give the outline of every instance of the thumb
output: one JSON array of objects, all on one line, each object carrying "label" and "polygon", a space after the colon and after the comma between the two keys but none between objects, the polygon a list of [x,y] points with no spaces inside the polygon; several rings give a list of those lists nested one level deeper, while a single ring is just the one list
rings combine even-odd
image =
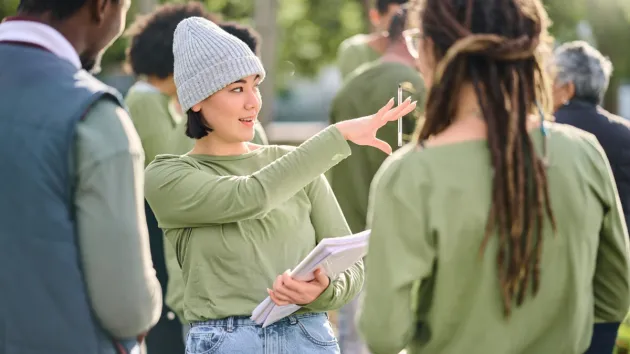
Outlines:
[{"label": "thumb", "polygon": [[319,283],[324,284],[327,282],[328,278],[328,277],[321,268],[317,268],[314,272],[314,276],[315,280]]},{"label": "thumb", "polygon": [[391,155],[392,151],[392,149],[390,145],[386,142],[380,139],[376,138],[374,140],[369,143],[369,145],[379,149],[388,155]]}]

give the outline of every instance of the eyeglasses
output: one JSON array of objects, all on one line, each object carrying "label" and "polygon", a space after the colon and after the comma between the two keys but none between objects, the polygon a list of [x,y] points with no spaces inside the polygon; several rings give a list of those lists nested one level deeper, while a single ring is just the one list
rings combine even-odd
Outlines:
[{"label": "eyeglasses", "polygon": [[420,42],[423,37],[422,32],[417,28],[408,29],[403,31],[403,35],[407,48],[410,53],[414,58],[418,59],[419,57]]}]

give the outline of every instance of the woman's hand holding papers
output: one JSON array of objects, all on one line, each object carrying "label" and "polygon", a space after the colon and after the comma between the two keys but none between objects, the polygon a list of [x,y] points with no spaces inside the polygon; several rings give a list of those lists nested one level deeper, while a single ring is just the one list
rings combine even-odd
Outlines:
[{"label": "woman's hand holding papers", "polygon": [[303,305],[309,304],[318,298],[330,284],[330,278],[319,268],[314,271],[314,279],[310,281],[301,281],[291,278],[288,271],[278,276],[273,285],[273,290],[267,289],[269,296],[276,305],[281,306],[290,304]]}]

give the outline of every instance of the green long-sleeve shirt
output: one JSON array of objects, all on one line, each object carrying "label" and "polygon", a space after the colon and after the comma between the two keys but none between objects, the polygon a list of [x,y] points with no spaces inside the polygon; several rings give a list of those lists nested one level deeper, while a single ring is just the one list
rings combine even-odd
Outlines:
[{"label": "green long-sleeve shirt", "polygon": [[[189,155],[185,156],[162,155],[157,158],[146,170],[146,197],[168,239],[174,246],[182,270],[185,284],[184,299],[184,318],[191,322],[235,316],[248,316],[267,295],[266,289],[271,287],[277,275],[295,266],[324,238],[348,235],[350,231],[330,187],[322,173],[350,154],[349,146],[335,127],[330,127],[297,148],[265,146],[242,155],[232,156]],[[363,264],[359,262],[333,281],[320,297],[300,311],[325,311],[339,308],[352,299],[363,286]]]},{"label": "green long-sleeve shirt", "polygon": [[[408,145],[389,158],[375,178],[370,203],[370,223],[372,230],[366,266],[367,274],[360,329],[373,354],[397,353],[406,346],[408,354],[425,353],[511,353],[515,354],[584,353],[589,346],[594,322],[621,322],[630,307],[630,281],[628,236],[616,189],[606,156],[595,138],[574,128],[551,124],[549,131],[550,166],[547,171],[551,204],[557,224],[557,233],[553,235],[549,221],[544,223],[539,293],[533,298],[529,292],[522,307],[514,307],[509,321],[504,319],[496,262],[498,235],[491,238],[482,257],[478,256],[491,203],[492,170],[486,140],[476,140],[420,149]],[[530,134],[540,152],[542,133],[538,130]]]},{"label": "green long-sleeve shirt", "polygon": [[74,197],[76,215],[78,243],[81,256],[81,264],[92,308],[101,325],[115,338],[131,338],[149,330],[159,319],[162,307],[162,292],[153,267],[144,212],[143,183],[143,167],[144,155],[138,138],[127,112],[111,101],[103,99],[94,104],[83,119],[77,124],[75,145],[76,149],[74,174],[77,182]]},{"label": "green long-sleeve shirt", "polygon": [[[398,85],[402,83],[403,93],[403,99],[409,97],[419,102],[417,107],[421,107],[424,100],[424,85],[419,73],[413,68],[400,62],[384,62],[379,60],[363,66],[351,74],[337,94],[332,103],[330,118],[332,124],[358,117],[369,115],[377,111],[388,102],[391,98],[396,97]],[[352,155],[333,168],[327,176],[353,234],[365,230],[368,206],[369,189],[374,175],[388,156],[381,151],[370,147],[351,144]],[[389,122],[377,132],[377,137],[389,143],[394,150],[398,149],[397,142],[398,122]],[[420,109],[403,118],[403,124],[404,142],[408,142],[414,130]]]},{"label": "green long-sleeve shirt", "polygon": [[[154,160],[157,155],[164,154],[182,155],[191,150],[194,144],[194,140],[187,137],[185,133],[186,117],[177,113],[173,106],[171,97],[162,93],[158,89],[143,81],[139,81],[131,87],[126,97],[126,103],[130,111],[132,120],[140,138],[145,155],[145,167]],[[168,276],[168,282],[164,302],[176,315],[183,322],[184,283],[181,274],[181,269],[177,261],[173,246],[168,242],[164,242],[164,250],[165,260]],[[266,135],[261,125],[257,122],[255,126],[255,135],[252,142],[256,144],[268,144]]]}]

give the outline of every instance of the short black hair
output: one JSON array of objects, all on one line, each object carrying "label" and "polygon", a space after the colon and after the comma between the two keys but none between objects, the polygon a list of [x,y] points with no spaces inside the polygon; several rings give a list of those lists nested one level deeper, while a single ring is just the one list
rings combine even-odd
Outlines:
[{"label": "short black hair", "polygon": [[391,22],[388,31],[388,35],[389,43],[392,44],[404,39],[403,38],[403,32],[406,28],[407,12],[407,6],[403,5],[394,15],[391,20]]},{"label": "short black hair", "polygon": [[202,17],[217,23],[220,19],[218,15],[208,12],[200,2],[189,2],[184,4],[165,4],[148,14],[137,18],[127,31],[126,36],[130,38],[129,46],[126,51],[126,69],[136,75],[143,75],[156,76],[163,79],[173,74],[174,58],[172,49],[174,33],[177,26],[184,19],[195,16]]},{"label": "short black hair", "polygon": [[[86,4],[90,0],[20,0],[18,7],[18,13],[35,14],[41,14],[50,12],[53,18],[60,20],[66,19],[74,14]],[[117,3],[120,0],[110,0]]]},{"label": "short black hair", "polygon": [[408,2],[408,0],[376,0],[376,6],[375,6],[377,10],[380,14],[384,14],[388,13],[390,5],[400,5],[404,4]]},{"label": "short black hair", "polygon": [[199,140],[207,135],[214,130],[208,126],[201,112],[202,111],[196,112],[191,109],[187,110],[187,118],[186,129],[185,134],[190,138]]},{"label": "short black hair", "polygon": [[260,34],[251,27],[233,22],[226,22],[218,24],[222,29],[228,33],[236,37],[242,41],[257,55],[259,55]]}]

